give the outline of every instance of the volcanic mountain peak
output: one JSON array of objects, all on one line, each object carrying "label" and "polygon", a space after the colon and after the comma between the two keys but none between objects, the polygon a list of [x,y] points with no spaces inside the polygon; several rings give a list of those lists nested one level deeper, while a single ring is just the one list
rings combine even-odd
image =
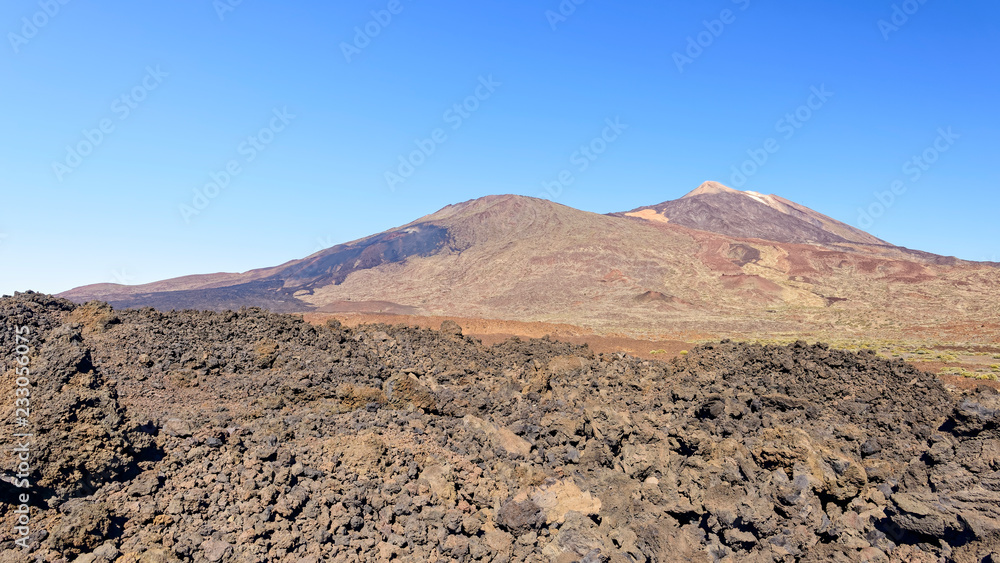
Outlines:
[{"label": "volcanic mountain peak", "polygon": [[689,198],[701,195],[724,193],[731,193],[733,194],[744,193],[728,187],[718,182],[712,181],[707,181],[702,183],[699,187],[684,195],[681,199]]},{"label": "volcanic mountain peak", "polygon": [[403,227],[426,225],[447,229],[453,248],[463,248],[479,244],[505,244],[511,241],[534,237],[551,237],[562,226],[577,224],[605,216],[594,213],[579,210],[545,199],[516,195],[506,194],[483,197],[448,206]]},{"label": "volcanic mountain peak", "polygon": [[738,191],[717,182],[708,181],[679,199],[618,214],[658,222],[668,222],[690,228],[741,238],[754,238],[789,243],[822,244],[858,244],[886,246],[890,244],[869,234],[803,206],[772,194],[767,195],[752,191]]},{"label": "volcanic mountain peak", "polygon": [[760,203],[784,213],[788,213],[788,207],[787,203],[792,203],[773,194],[767,195],[754,191],[741,191],[730,188],[718,182],[712,181],[706,181],[694,190],[686,194],[680,198],[682,200],[700,196],[723,194],[735,196],[741,196],[750,198]]},{"label": "volcanic mountain peak", "polygon": [[461,219],[481,214],[500,215],[508,215],[515,216],[522,213],[534,213],[555,206],[565,207],[548,200],[525,196],[510,194],[502,194],[498,195],[489,195],[446,206],[438,211],[417,220],[410,224]]}]

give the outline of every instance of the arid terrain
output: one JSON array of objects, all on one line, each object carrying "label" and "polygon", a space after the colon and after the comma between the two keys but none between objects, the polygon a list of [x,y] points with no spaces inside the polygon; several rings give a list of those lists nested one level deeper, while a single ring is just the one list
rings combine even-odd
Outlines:
[{"label": "arid terrain", "polygon": [[1000,269],[996,263],[966,261],[898,247],[779,196],[737,191],[709,181],[680,199],[628,212],[601,215],[522,195],[490,196],[450,206],[406,225],[274,267],[237,274],[196,275],[137,286],[102,284],[76,288],[60,295],[79,303],[95,299],[120,307],[223,310],[256,305],[277,312],[382,314],[444,316],[571,325],[600,334],[649,339],[676,339],[676,334],[700,334],[747,339],[901,340],[996,345],[1000,340]]},{"label": "arid terrain", "polygon": [[414,327],[435,328],[445,321],[455,322],[466,328],[465,332],[487,344],[494,344],[512,337],[531,338],[551,337],[566,342],[587,346],[596,352],[622,352],[645,359],[669,359],[680,355],[700,344],[727,339],[760,344],[788,344],[799,340],[828,343],[838,348],[850,350],[869,349],[888,359],[903,359],[937,375],[952,384],[970,386],[982,384],[1000,388],[1000,327],[978,323],[957,323],[936,327],[915,327],[905,333],[895,333],[892,338],[845,334],[834,331],[805,331],[792,335],[771,336],[751,333],[710,333],[685,330],[676,330],[634,337],[565,324],[511,321],[451,316],[434,316],[352,312],[348,313],[304,313],[303,318],[312,324],[321,325],[332,319],[348,326],[367,324],[402,324]]},{"label": "arid terrain", "polygon": [[[679,199],[606,216],[522,196],[491,196],[454,205],[405,225],[271,268],[184,277],[138,286],[94,284],[51,296],[29,292],[0,299],[1,387],[15,393],[0,411],[24,437],[3,451],[0,561],[173,562],[463,561],[588,563],[794,561],[1000,562],[1000,264],[966,261],[899,247],[779,196],[737,191],[710,181]],[[30,383],[19,370],[28,361]]]},{"label": "arid terrain", "polygon": [[[19,488],[14,448],[5,446],[0,509],[0,560],[109,562],[378,561],[917,561],[983,562],[1000,560],[1000,396],[992,386],[955,387],[898,359],[798,342],[782,346],[728,342],[700,345],[666,362],[604,352],[554,339],[510,339],[487,345],[448,321],[437,330],[404,326],[318,323],[255,309],[225,312],[121,310],[30,293],[0,299],[0,344],[4,361],[0,389],[17,389],[16,357],[28,357],[31,374],[27,487]],[[16,545],[19,499],[30,494],[26,550]],[[17,353],[19,327],[30,327],[30,352]],[[5,421],[16,419],[13,395],[0,409]]]}]

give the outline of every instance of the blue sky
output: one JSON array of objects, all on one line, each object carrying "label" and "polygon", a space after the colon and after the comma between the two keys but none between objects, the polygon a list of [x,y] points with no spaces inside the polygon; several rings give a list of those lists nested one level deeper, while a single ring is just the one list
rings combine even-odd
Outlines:
[{"label": "blue sky", "polygon": [[407,0],[325,3],[216,0],[164,3],[9,0],[0,11],[0,103],[3,134],[0,138],[0,294],[27,289],[55,292],[95,282],[142,283],[180,275],[270,266],[411,221],[449,204],[495,193],[542,194],[567,205],[604,214],[677,198],[706,180],[786,197],[901,245],[969,259],[1000,259],[998,196],[1000,4],[984,1],[739,1],[611,2],[606,0],[433,2]]}]

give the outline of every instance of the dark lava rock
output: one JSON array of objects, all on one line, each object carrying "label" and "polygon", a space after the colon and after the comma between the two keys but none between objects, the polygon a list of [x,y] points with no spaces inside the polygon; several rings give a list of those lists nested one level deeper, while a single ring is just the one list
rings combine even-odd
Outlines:
[{"label": "dark lava rock", "polygon": [[[6,447],[0,477],[0,521],[16,522],[22,493],[30,495],[30,532],[23,552],[13,526],[0,527],[0,561],[381,561],[386,560],[505,561],[990,561],[1000,549],[1000,397],[990,388],[950,392],[934,377],[902,362],[815,345],[767,346],[725,342],[703,346],[672,362],[648,361],[545,339],[482,345],[448,322],[438,331],[380,324],[348,328],[334,321],[315,327],[299,318],[252,309],[225,312],[114,310],[101,303],[82,305],[29,292],[0,300],[0,389],[16,389],[15,327],[30,327],[31,413],[24,427],[32,436],[28,487],[17,487],[14,452]],[[2,420],[16,420],[14,400],[0,402]]]}]

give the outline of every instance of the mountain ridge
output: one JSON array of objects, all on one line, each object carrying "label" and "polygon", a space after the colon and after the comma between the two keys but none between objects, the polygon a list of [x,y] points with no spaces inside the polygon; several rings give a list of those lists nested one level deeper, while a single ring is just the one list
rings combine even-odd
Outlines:
[{"label": "mountain ridge", "polygon": [[617,214],[652,220],[659,220],[644,211],[652,211],[667,221],[696,229],[743,238],[757,238],[782,242],[809,243],[854,243],[893,246],[889,243],[851,226],[776,195],[766,195],[751,191],[737,191],[716,182],[709,181],[678,199]]},{"label": "mountain ridge", "polygon": [[456,315],[523,321],[545,321],[630,332],[654,330],[665,323],[695,327],[731,323],[768,330],[791,330],[802,324],[830,328],[850,316],[852,323],[863,324],[878,316],[885,323],[936,321],[938,311],[960,308],[989,316],[998,314],[990,294],[998,284],[991,266],[897,247],[805,207],[776,196],[737,191],[716,183],[705,183],[679,199],[627,212],[601,214],[580,210],[547,200],[509,194],[488,196],[452,204],[396,228],[328,248],[282,265],[240,273],[187,276],[140,286],[88,285],[60,294],[76,302],[101,299],[119,307],[219,309],[259,306],[280,312],[381,312],[423,315]]}]

